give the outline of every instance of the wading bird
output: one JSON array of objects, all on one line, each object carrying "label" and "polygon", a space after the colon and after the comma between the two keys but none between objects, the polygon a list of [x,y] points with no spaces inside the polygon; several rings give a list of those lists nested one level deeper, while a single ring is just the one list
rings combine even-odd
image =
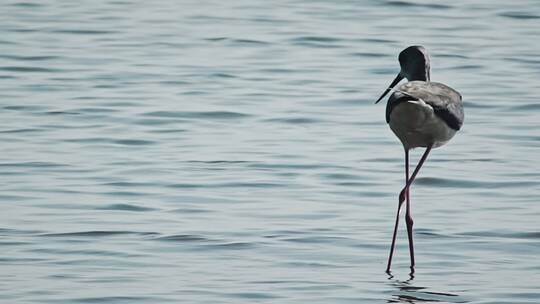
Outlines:
[{"label": "wading bird", "polygon": [[[386,120],[392,130],[402,143],[405,151],[405,185],[399,196],[398,207],[386,272],[390,273],[391,264],[394,251],[400,212],[404,201],[406,201],[406,219],[411,265],[411,273],[414,273],[415,264],[413,238],[413,223],[409,191],[411,185],[432,148],[440,147],[449,141],[462,126],[464,118],[463,104],[461,95],[455,90],[443,84],[430,81],[430,57],[426,49],[421,46],[409,46],[398,55],[401,69],[397,76],[376,102],[377,103],[393,89],[404,77],[409,81],[397,87],[388,99],[386,110]],[[425,147],[426,149],[412,175],[409,178],[409,150],[418,147]]]}]

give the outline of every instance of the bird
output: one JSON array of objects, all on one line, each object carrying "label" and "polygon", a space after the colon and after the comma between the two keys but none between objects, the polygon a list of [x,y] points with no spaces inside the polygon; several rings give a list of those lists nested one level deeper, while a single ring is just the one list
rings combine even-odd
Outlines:
[{"label": "bird", "polygon": [[[408,47],[401,51],[398,57],[400,65],[400,71],[392,82],[375,103],[379,103],[390,91],[394,91],[388,99],[386,109],[386,121],[393,132],[402,143],[405,153],[405,185],[399,195],[397,212],[386,271],[389,276],[394,252],[399,220],[402,205],[406,200],[406,213],[405,217],[409,246],[411,277],[415,270],[415,264],[413,234],[413,220],[412,216],[409,189],[431,150],[447,143],[462,127],[464,120],[464,113],[462,96],[459,92],[444,84],[430,81],[431,67],[430,55],[425,47],[418,45]],[[409,151],[415,148],[425,148],[424,152],[411,176],[409,176]],[[405,77],[408,81],[394,89]]]}]

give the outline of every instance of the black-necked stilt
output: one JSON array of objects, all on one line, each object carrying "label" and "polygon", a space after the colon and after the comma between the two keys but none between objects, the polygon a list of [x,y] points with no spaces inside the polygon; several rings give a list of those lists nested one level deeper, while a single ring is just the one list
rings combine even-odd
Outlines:
[{"label": "black-necked stilt", "polygon": [[[399,55],[401,70],[395,79],[376,102],[377,103],[397,85],[404,77],[409,81],[395,89],[387,102],[386,113],[386,120],[392,130],[402,143],[405,151],[405,186],[399,196],[398,208],[387,267],[386,270],[389,274],[396,240],[400,211],[403,203],[406,199],[406,223],[408,235],[411,264],[411,270],[413,274],[415,264],[413,238],[413,220],[411,214],[409,188],[432,148],[441,146],[448,142],[462,126],[464,118],[463,104],[461,95],[453,89],[443,84],[430,81],[430,58],[426,49],[421,46],[410,46],[402,51]],[[409,179],[409,150],[417,147],[426,147],[425,151],[413,173]]]}]

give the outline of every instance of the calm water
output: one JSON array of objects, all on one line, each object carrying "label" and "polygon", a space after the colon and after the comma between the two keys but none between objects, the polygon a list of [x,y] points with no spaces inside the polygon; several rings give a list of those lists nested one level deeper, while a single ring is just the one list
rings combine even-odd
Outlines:
[{"label": "calm water", "polygon": [[[452,1],[447,4],[415,1],[170,1],[127,1],[2,1],[0,27],[0,296],[3,303],[538,303],[540,299],[540,101],[537,96],[540,89],[540,7],[537,1]],[[432,52],[432,78],[458,89],[464,97],[467,116],[463,130],[445,147],[435,150],[412,189],[418,266],[414,278],[409,277],[406,234],[401,226],[392,277],[384,273],[399,191],[403,183],[403,151],[384,121],[384,104],[372,104],[398,71],[397,53],[410,44],[423,44]],[[421,150],[413,152],[413,160],[418,160]]]}]

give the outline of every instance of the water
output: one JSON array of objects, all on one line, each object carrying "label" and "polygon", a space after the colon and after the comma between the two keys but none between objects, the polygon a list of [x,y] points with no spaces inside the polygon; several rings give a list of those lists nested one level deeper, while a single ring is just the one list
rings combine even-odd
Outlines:
[{"label": "water", "polygon": [[[149,2],[129,1],[3,1],[0,5],[0,190],[0,297],[4,303],[528,303],[540,302],[540,206],[539,56],[540,8],[535,1],[454,1],[443,4],[415,1],[171,1]],[[391,278],[384,273],[399,190],[403,183],[403,151],[384,121],[384,104],[372,104],[398,72],[397,53],[410,44],[424,44],[432,53],[432,79],[448,84],[463,93],[466,109],[465,127],[448,145],[434,151],[412,189],[417,265],[415,276],[409,277],[406,233],[402,225]],[[417,161],[422,151],[415,149],[412,160]]]}]

